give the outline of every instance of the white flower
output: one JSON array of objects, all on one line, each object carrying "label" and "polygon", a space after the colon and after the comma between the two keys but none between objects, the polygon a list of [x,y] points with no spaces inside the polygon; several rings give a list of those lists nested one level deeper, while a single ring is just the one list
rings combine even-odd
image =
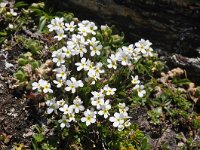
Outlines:
[{"label": "white flower", "polygon": [[83,54],[87,52],[86,45],[88,44],[87,40],[86,42],[84,36],[80,35],[73,34],[71,39],[67,41],[67,46],[71,51],[73,56],[74,55],[79,55],[79,53],[82,58],[83,56]]},{"label": "white flower", "polygon": [[62,128],[66,127],[70,127],[69,120],[70,119],[66,119],[68,118],[64,115],[63,115],[61,120],[57,121],[60,123],[60,127]]},{"label": "white flower", "polygon": [[10,10],[10,14],[13,16],[17,16],[17,13],[13,11],[15,10],[11,9]]},{"label": "white flower", "polygon": [[104,99],[104,96],[103,91],[98,92],[94,91],[92,91],[91,94],[92,94],[94,99],[100,99],[98,98],[103,99]]},{"label": "white flower", "polygon": [[129,116],[128,115],[127,111],[130,109],[127,107],[126,107],[125,103],[120,103],[118,104],[119,110],[119,112],[125,116]]},{"label": "white flower", "polygon": [[64,30],[64,24],[63,20],[65,19],[56,17],[50,21],[52,22],[46,27],[48,27],[50,32],[54,31],[59,32],[63,32]]},{"label": "white flower", "polygon": [[41,85],[43,89],[43,92],[46,93],[53,93],[53,89],[52,91],[50,83],[46,82],[43,82]]},{"label": "white flower", "polygon": [[84,110],[84,106],[81,104],[83,103],[79,97],[77,96],[73,101],[74,106],[73,104],[72,107],[74,109],[75,113],[79,113],[79,112]]},{"label": "white flower", "polygon": [[124,128],[124,124],[120,124],[118,127],[118,131],[122,131]]},{"label": "white flower", "polygon": [[72,43],[71,44],[69,40],[69,46],[73,48],[74,48],[80,45],[87,45],[88,43],[89,42],[85,41],[85,37],[81,35],[77,34],[73,34],[71,40]]},{"label": "white flower", "polygon": [[78,40],[80,46],[81,45],[88,45],[88,43],[85,38],[84,36],[77,34],[77,36],[76,36]]},{"label": "white flower", "polygon": [[81,20],[83,21],[79,24],[85,25],[83,26],[88,26],[90,22],[91,21],[85,20]]},{"label": "white flower", "polygon": [[89,25],[90,33],[93,33],[91,34],[96,35],[96,32],[95,32],[97,29],[97,27],[94,22],[90,22]]},{"label": "white flower", "polygon": [[136,50],[138,49],[134,49],[133,54],[132,52],[132,56],[135,62],[136,62],[142,57],[139,51]]},{"label": "white flower", "polygon": [[72,93],[75,93],[76,91],[76,82],[77,82],[75,78],[73,77],[71,77],[71,80],[67,80],[66,84],[67,82],[67,87],[65,89],[66,91],[70,91],[71,89]]},{"label": "white flower", "polygon": [[76,63],[75,64],[77,67],[78,65],[77,70],[78,71],[79,71],[86,68],[87,67],[86,64],[87,66],[86,62],[86,58],[82,58],[81,61],[82,62]]},{"label": "white flower", "polygon": [[113,117],[110,117],[109,119],[112,123],[113,121],[113,126],[116,127],[118,127],[118,130],[121,131],[125,128],[123,127],[127,127],[131,125],[130,123],[130,119],[128,118],[132,118],[127,115],[129,114],[125,115],[124,113],[118,113],[116,112]]},{"label": "white flower", "polygon": [[96,34],[95,30],[97,30],[97,27],[94,22],[91,22],[87,20],[83,20],[82,22],[78,23],[78,27],[79,25],[78,30],[79,32],[77,33],[84,35],[82,36],[87,36],[87,34],[91,34],[90,33],[94,35]]},{"label": "white flower", "polygon": [[63,106],[58,109],[62,112],[64,113],[62,114],[69,114],[73,112],[73,110],[72,106],[68,106],[68,104],[64,104]]},{"label": "white flower", "polygon": [[64,18],[63,17],[59,18],[57,17],[55,18],[57,26],[57,31],[63,31],[64,33],[64,28],[65,28],[64,24],[63,20],[64,22]]},{"label": "white flower", "polygon": [[106,25],[108,24],[104,25],[101,25],[100,27],[102,31],[104,31],[108,28],[110,28]]},{"label": "white flower", "polygon": [[100,79],[100,74],[96,72],[98,71],[95,69],[96,70],[91,69],[88,71],[88,75],[90,78],[95,80]]},{"label": "white flower", "polygon": [[64,106],[65,102],[62,98],[61,100],[57,101],[58,106],[60,107]]},{"label": "white flower", "polygon": [[86,122],[87,127],[88,126],[92,123],[95,123],[96,121],[96,112],[92,110],[87,109],[84,113],[84,117],[81,118],[82,123],[83,122]]},{"label": "white flower", "polygon": [[[52,61],[55,63],[56,63],[57,66],[59,66],[64,63],[65,63],[65,59],[63,58],[65,58],[65,54],[63,53],[57,53],[57,54],[53,59]],[[53,54],[52,56],[54,56]]]},{"label": "white flower", "polygon": [[125,51],[120,48],[119,47],[117,54],[116,52],[116,57],[118,61],[120,61],[123,66],[131,65],[131,61],[130,61],[132,58],[130,54],[126,51]]},{"label": "white flower", "polygon": [[146,54],[142,55],[145,57],[153,57],[153,50],[150,46],[147,50],[146,48]]},{"label": "white flower", "polygon": [[100,74],[105,72],[103,71],[105,70],[101,69],[103,65],[101,62],[98,62],[95,67],[95,71],[94,69],[95,73],[96,74]]},{"label": "white flower", "polygon": [[43,91],[45,93],[53,93],[53,90],[51,88],[50,82],[49,84],[46,80],[40,79],[37,84],[37,82],[32,83],[32,88],[33,90],[38,89],[39,92]]},{"label": "white flower", "polygon": [[89,70],[88,75],[90,77],[86,78],[86,82],[91,82],[92,85],[94,85],[98,79],[99,81],[100,79],[99,73],[98,75],[97,73],[96,75],[95,70]]},{"label": "white flower", "polygon": [[124,103],[119,103],[118,105],[120,113],[122,113],[129,110],[129,108],[125,106],[127,105]]},{"label": "white flower", "polygon": [[139,84],[140,82],[140,80],[138,80],[138,76],[136,75],[135,77],[131,76],[132,80],[132,82],[131,80],[132,84]]},{"label": "white flower", "polygon": [[13,24],[8,23],[10,24],[7,26],[11,29],[15,28],[14,27]]},{"label": "white flower", "polygon": [[125,127],[129,127],[131,125],[130,120],[129,118],[125,123],[124,122]]},{"label": "white flower", "polygon": [[53,58],[58,56],[62,54],[62,49],[58,49],[57,51],[53,51],[52,56]]},{"label": "white flower", "polygon": [[132,55],[133,51],[134,51],[134,47],[133,44],[130,44],[128,47],[124,46],[122,47],[123,51],[131,55]]},{"label": "white flower", "polygon": [[63,86],[63,79],[56,77],[56,80],[53,80],[54,84],[58,85],[55,87],[59,88]]},{"label": "white flower", "polygon": [[83,83],[81,80],[78,80],[76,86],[77,87],[83,87],[84,84]]},{"label": "white flower", "polygon": [[138,94],[139,97],[143,97],[146,93],[145,89],[144,91],[144,86],[142,85],[137,85],[132,89],[137,90]]},{"label": "white flower", "polygon": [[97,44],[101,41],[97,41],[95,37],[91,37],[93,38],[87,40],[90,45],[90,46],[94,46],[99,45]]},{"label": "white flower", "polygon": [[55,17],[56,22],[59,24],[59,23],[63,23],[64,19],[63,17],[59,18],[60,17]]},{"label": "white flower", "polygon": [[55,19],[52,19],[51,22],[52,23],[47,26],[48,27],[50,32],[55,31],[53,30],[58,30],[57,23]]},{"label": "white flower", "polygon": [[67,46],[69,49],[73,49],[77,46],[79,42],[77,36],[78,35],[73,34],[71,39],[67,41]]},{"label": "white flower", "polygon": [[72,54],[71,50],[70,49],[66,47],[63,47],[61,48],[66,57],[66,58],[70,58]]},{"label": "white flower", "polygon": [[37,89],[39,93],[40,91],[41,93],[41,85],[37,82],[33,82],[32,85],[32,89],[35,90]]},{"label": "white flower", "polygon": [[131,61],[131,56],[126,54],[127,53],[121,53],[121,57],[120,60],[122,65],[124,66],[131,65],[130,59]]},{"label": "white flower", "polygon": [[65,23],[66,28],[64,29],[67,31],[73,32],[75,29],[76,25],[74,25],[74,21],[69,22],[71,23]]},{"label": "white flower", "polygon": [[107,85],[105,85],[103,89],[105,91],[106,95],[114,95],[116,90],[116,88],[111,88]]},{"label": "white flower", "polygon": [[92,105],[97,107],[98,110],[102,107],[100,106],[104,104],[104,99],[100,98],[96,98],[98,99],[92,97],[91,99],[91,103]]},{"label": "white flower", "polygon": [[58,41],[62,40],[62,39],[67,37],[64,33],[64,31],[63,30],[59,30],[58,32],[57,30],[57,35],[53,37],[55,38],[53,39],[57,39]]},{"label": "white flower", "polygon": [[81,80],[77,81],[74,77],[71,77],[69,81],[68,79],[66,83],[67,85],[68,86],[64,89],[67,91],[72,91],[72,93],[75,93],[76,92],[76,88],[81,87],[83,87],[83,82]]},{"label": "white flower", "polygon": [[47,114],[52,114],[50,113],[55,112],[57,115],[57,110],[59,107],[55,100],[55,98],[52,99],[47,101],[46,104],[48,106],[47,110]]},{"label": "white flower", "polygon": [[110,121],[113,122],[113,126],[116,127],[117,127],[123,124],[124,122],[124,115],[119,113],[115,112],[114,116],[109,118]]},{"label": "white flower", "polygon": [[87,26],[83,26],[85,25],[79,23],[78,26],[79,26],[78,30],[79,32],[78,33],[84,36],[87,36],[88,32],[90,32],[90,30]]},{"label": "white flower", "polygon": [[75,115],[74,113],[70,113],[68,114],[69,120],[69,122],[73,122],[72,121],[76,122]]},{"label": "white flower", "polygon": [[98,45],[96,46],[90,46],[91,53],[89,54],[92,56],[96,55],[100,55],[101,52],[99,51],[102,50],[102,45]]},{"label": "white flower", "polygon": [[97,113],[100,115],[104,115],[104,117],[105,119],[108,118],[109,114],[110,116],[109,112],[110,108],[111,110],[111,105],[109,104],[109,100],[106,100],[104,104],[102,105],[101,106],[101,110]]},{"label": "white flower", "polygon": [[152,45],[151,41],[150,43],[149,40],[147,40],[141,39],[140,41],[135,43],[136,49],[139,49],[137,50],[141,51],[141,53],[145,54],[147,49]]},{"label": "white flower", "polygon": [[66,69],[65,65],[60,66],[62,67],[52,70],[55,71],[56,71],[56,77],[59,78],[63,78],[61,79],[65,80],[68,74],[68,73]]},{"label": "white flower", "polygon": [[83,57],[83,54],[86,53],[87,53],[87,49],[86,49],[85,45],[80,44],[80,45],[76,47],[77,49],[76,48],[77,52],[78,53],[80,54],[80,57]]},{"label": "white flower", "polygon": [[107,59],[107,62],[110,63],[106,66],[109,68],[111,68],[116,69],[117,67],[117,59],[115,55],[113,54],[112,53],[110,57],[109,58],[111,59]]},{"label": "white flower", "polygon": [[90,70],[94,70],[94,63],[88,59],[86,63],[85,69],[83,70],[87,71]]},{"label": "white flower", "polygon": [[0,8],[2,8],[6,7],[6,6],[8,3],[8,1],[5,1],[0,3]]}]

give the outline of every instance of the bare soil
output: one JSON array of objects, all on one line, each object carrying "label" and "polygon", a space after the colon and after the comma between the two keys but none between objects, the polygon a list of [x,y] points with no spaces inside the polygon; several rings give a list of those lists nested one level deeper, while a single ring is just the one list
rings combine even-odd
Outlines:
[{"label": "bare soil", "polygon": [[[9,88],[11,79],[11,76],[15,70],[14,67],[7,69],[5,67],[5,57],[4,59],[2,54],[1,56],[0,65],[0,135],[4,135],[8,138],[8,142],[7,143],[2,141],[0,141],[0,149],[3,150],[7,150],[13,148],[14,145],[17,144],[23,143],[25,145],[30,145],[31,143],[31,137],[33,133],[33,126],[35,125],[36,121],[35,117],[36,113],[34,107],[30,102],[30,101],[17,93],[13,90]],[[19,52],[14,52],[16,53],[10,52],[12,53],[8,54],[8,59],[10,62],[14,62],[17,55],[19,55]]]}]

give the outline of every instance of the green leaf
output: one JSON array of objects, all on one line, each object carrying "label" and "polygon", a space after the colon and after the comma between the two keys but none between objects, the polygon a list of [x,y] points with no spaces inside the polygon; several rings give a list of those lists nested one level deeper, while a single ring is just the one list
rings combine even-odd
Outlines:
[{"label": "green leaf", "polygon": [[148,138],[144,138],[142,141],[142,144],[141,149],[144,150],[149,150],[150,148],[150,146]]},{"label": "green leaf", "polygon": [[35,128],[39,134],[40,133],[43,131],[42,127],[41,127],[38,125],[37,124]]},{"label": "green leaf", "polygon": [[125,38],[121,36],[120,36],[116,34],[117,35],[113,35],[111,36],[112,42],[113,43],[115,44],[120,42]]},{"label": "green leaf", "polygon": [[44,16],[46,13],[44,11],[34,7],[29,7],[29,9],[33,11],[37,16]]},{"label": "green leaf", "polygon": [[19,58],[18,61],[19,66],[25,66],[28,62],[28,60],[21,58]]},{"label": "green leaf", "polygon": [[27,39],[24,44],[27,49],[29,49],[32,54],[38,54],[39,52],[40,50],[41,52],[42,47],[39,41],[38,40],[28,39]]},{"label": "green leaf", "polygon": [[174,79],[173,78],[172,83],[180,86],[183,85],[189,85],[191,83],[190,80],[186,79]]},{"label": "green leaf", "polygon": [[6,36],[7,34],[7,32],[5,31],[1,31],[0,34],[0,36]]},{"label": "green leaf", "polygon": [[72,13],[65,13],[64,16],[65,21],[68,22],[72,21],[74,17],[74,14]]},{"label": "green leaf", "polygon": [[38,145],[34,139],[32,142],[33,149],[35,150],[39,150]]},{"label": "green leaf", "polygon": [[37,134],[33,135],[34,140],[38,143],[40,143],[44,140],[44,136],[41,134]]},{"label": "green leaf", "polygon": [[25,7],[23,6],[28,6],[28,4],[22,1],[21,1],[19,2],[18,2],[14,4],[14,8]]},{"label": "green leaf", "polygon": [[40,17],[39,28],[39,30],[41,33],[46,24],[47,20],[48,19],[44,16]]},{"label": "green leaf", "polygon": [[118,91],[118,95],[120,95],[126,97],[127,95],[124,91],[120,91],[119,93]]},{"label": "green leaf", "polygon": [[18,70],[14,75],[14,77],[22,82],[23,81],[25,81],[26,77],[27,77],[25,73],[21,70]]},{"label": "green leaf", "polygon": [[34,61],[30,63],[32,64],[30,65],[34,68],[33,69],[39,68],[40,67],[40,63],[38,61]]},{"label": "green leaf", "polygon": [[6,38],[7,37],[0,37],[0,44],[3,43]]}]

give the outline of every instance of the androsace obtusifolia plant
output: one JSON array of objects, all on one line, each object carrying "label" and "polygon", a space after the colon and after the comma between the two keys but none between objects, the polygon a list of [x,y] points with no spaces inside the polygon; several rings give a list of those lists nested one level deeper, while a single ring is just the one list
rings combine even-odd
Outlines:
[{"label": "androsace obtusifolia plant", "polygon": [[[54,38],[58,41],[57,45],[59,48],[52,52],[52,60],[55,64],[54,72],[52,80],[47,80],[41,79],[37,82],[32,83],[32,89],[46,94],[47,114],[51,114],[55,115],[59,118],[60,127],[63,128],[81,122],[86,124],[86,126],[99,122],[103,125],[104,124],[111,125],[121,131],[125,128],[130,126],[130,117],[128,114],[128,107],[124,104],[127,102],[120,103],[116,100],[117,94],[117,87],[112,87],[112,83],[110,80],[112,75],[119,70],[133,66],[138,60],[154,56],[152,48],[150,47],[152,43],[147,40],[142,39],[138,42],[127,46],[123,46],[113,51],[105,51],[104,46],[104,41],[98,40],[97,32],[104,32],[109,26],[102,26],[99,31],[95,23],[87,20],[65,23],[63,18],[55,17],[48,26],[49,31],[53,32]],[[132,90],[137,91],[139,97],[143,97],[146,92],[137,75],[133,75],[136,77],[132,77],[132,83],[134,86]],[[90,87],[91,92],[86,94],[87,99],[84,99],[80,96],[86,93],[81,93],[85,87]]]}]

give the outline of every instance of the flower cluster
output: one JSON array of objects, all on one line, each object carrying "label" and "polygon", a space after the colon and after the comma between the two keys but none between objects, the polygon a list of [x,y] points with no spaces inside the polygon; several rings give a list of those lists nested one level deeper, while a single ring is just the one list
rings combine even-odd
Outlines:
[{"label": "flower cluster", "polygon": [[110,120],[112,123],[113,121],[113,126],[116,127],[118,127],[119,132],[120,131],[124,129],[124,127],[129,127],[131,125],[130,120],[131,117],[127,115],[129,114],[126,112],[130,109],[127,107],[126,107],[125,103],[119,103],[118,106],[119,112],[115,112],[114,115],[115,116],[110,117],[109,121]]},{"label": "flower cluster", "polygon": [[139,97],[143,97],[146,93],[146,91],[144,89],[144,85],[141,85],[140,83],[140,79],[139,81],[137,74],[135,77],[131,76],[132,78],[132,82],[131,80],[132,84],[136,85],[132,88],[137,91]]},{"label": "flower cluster", "polygon": [[140,41],[135,43],[136,49],[135,47],[135,51],[140,52],[144,57],[148,57],[148,56],[152,57],[153,55],[153,50],[150,46],[153,44],[148,40],[141,39]]},{"label": "flower cluster", "polygon": [[[17,15],[17,11],[16,13],[12,7],[13,7],[12,4],[13,6],[12,2],[10,2],[6,0],[4,0],[4,1],[0,3],[0,13],[5,12],[6,12],[7,17],[8,16],[11,16],[16,17]],[[9,11],[7,11],[7,6],[11,6],[9,8]]]},{"label": "flower cluster", "polygon": [[135,43],[135,47],[133,44],[131,44],[128,46],[123,46],[120,48],[118,48],[117,52],[115,54],[111,54],[111,56],[107,60],[108,64],[108,68],[118,69],[117,68],[117,62],[119,62],[124,66],[130,66],[132,63],[132,61],[137,62],[142,56],[145,57],[152,57],[153,55],[153,49],[149,46],[153,43],[148,42],[150,41],[148,40],[141,39],[139,42]]},{"label": "flower cluster", "polygon": [[47,110],[47,114],[50,114],[54,112],[56,114],[58,114],[58,110],[62,115],[62,119],[59,120],[60,126],[62,128],[66,127],[70,127],[70,122],[76,122],[75,115],[76,114],[77,114],[84,110],[84,106],[81,104],[83,103],[79,97],[78,96],[73,100],[73,104],[71,105],[69,105],[62,99],[58,101],[56,101],[56,98],[54,98],[50,100],[47,101],[46,104],[48,106]]},{"label": "flower cluster", "polygon": [[[48,25],[49,31],[55,34],[54,38],[58,43],[58,49],[52,52],[52,61],[54,62],[55,66],[53,73],[54,78],[52,82],[53,83],[52,87],[55,87],[57,91],[64,94],[58,97],[63,97],[60,99],[57,98],[57,93],[52,90],[49,82],[45,80],[41,79],[37,82],[32,83],[32,89],[51,95],[46,102],[47,110],[47,114],[51,114],[53,113],[60,117],[59,123],[61,128],[70,127],[71,123],[80,121],[88,126],[104,119],[108,119],[108,124],[110,123],[120,131],[130,126],[130,117],[128,113],[129,108],[123,103],[119,103],[115,98],[117,94],[117,88],[113,88],[109,86],[109,79],[105,78],[108,76],[107,72],[113,69],[113,71],[118,68],[129,66],[136,62],[143,57],[152,57],[153,55],[151,44],[148,40],[141,39],[139,42],[118,48],[115,53],[111,51],[108,55],[105,54],[103,41],[97,37],[97,33],[98,29],[94,22],[86,20],[81,21],[74,20],[65,24],[64,18],[57,17],[50,21],[52,22]],[[139,83],[138,76],[132,77],[132,83],[136,86],[132,89],[137,90],[139,97],[143,97],[145,93],[144,86]],[[91,92],[81,93],[85,87],[91,87]],[[106,30],[107,26],[102,26],[100,32]],[[81,98],[85,94],[86,99]]]},{"label": "flower cluster", "polygon": [[37,82],[33,82],[32,85],[32,89],[35,90],[37,89],[39,93],[40,92],[49,93],[53,93],[53,90],[51,89],[51,85],[48,81],[41,79]]},{"label": "flower cluster", "polygon": [[[94,22],[91,22],[87,20],[85,20],[80,23],[78,23],[78,28],[79,29],[75,29],[77,26],[77,25],[75,25],[74,21],[73,21],[69,23],[64,23],[64,18],[62,18],[56,17],[56,18],[51,20],[51,24],[48,25],[49,31],[54,31],[56,32],[56,36],[53,37],[59,41],[62,40],[62,39],[67,37],[67,34],[66,36],[65,31],[73,33],[76,30],[78,31],[78,35],[80,36],[76,37],[78,38],[74,37],[71,42],[78,42],[77,39],[80,40],[84,40],[83,36],[84,37],[85,37],[89,34],[96,35],[97,26],[96,26]],[[81,42],[84,46],[84,41],[82,41]],[[73,46],[75,46],[74,44]]]}]

